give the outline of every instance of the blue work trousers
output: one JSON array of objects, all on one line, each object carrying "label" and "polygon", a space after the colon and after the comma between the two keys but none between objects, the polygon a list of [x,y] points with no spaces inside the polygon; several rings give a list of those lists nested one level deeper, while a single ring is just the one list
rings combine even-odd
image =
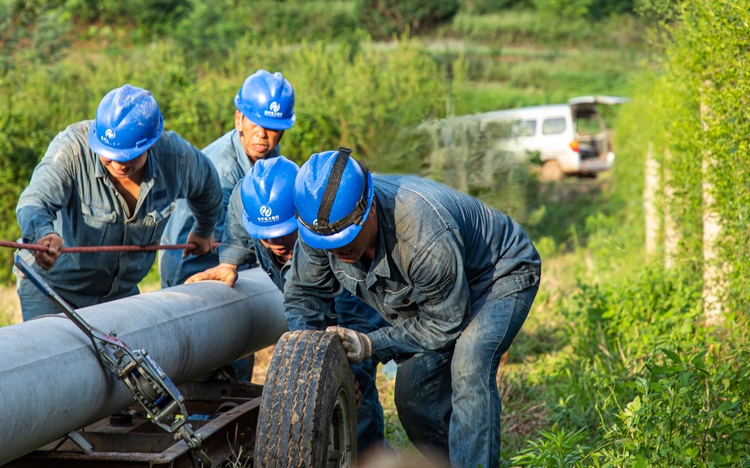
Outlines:
[{"label": "blue work trousers", "polygon": [[501,442],[501,404],[496,381],[500,358],[508,349],[524,323],[538,289],[538,277],[532,286],[498,299],[491,299],[485,296],[472,304],[473,318],[461,334],[452,350],[441,352],[419,353],[399,364],[396,378],[395,401],[401,422],[411,442],[428,457],[441,464],[450,459],[450,466],[466,468],[499,468]]},{"label": "blue work trousers", "polygon": [[[385,447],[383,411],[376,384],[377,368],[378,362],[375,357],[356,364],[352,365],[352,371],[361,391],[360,402],[361,406],[357,413],[357,442],[358,452]],[[377,311],[371,308],[347,292],[344,292],[336,298],[337,325],[355,330],[362,333],[367,333],[386,326],[390,326]]]}]

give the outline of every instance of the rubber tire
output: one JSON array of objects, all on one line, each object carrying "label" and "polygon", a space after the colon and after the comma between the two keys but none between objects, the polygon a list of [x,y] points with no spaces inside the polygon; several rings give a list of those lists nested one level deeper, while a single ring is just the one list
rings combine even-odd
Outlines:
[{"label": "rubber tire", "polygon": [[563,180],[565,174],[564,174],[560,165],[557,161],[549,160],[544,162],[541,169],[540,174],[541,181],[546,182],[559,182]]},{"label": "rubber tire", "polygon": [[339,451],[338,462],[333,466],[344,467],[354,466],[356,459],[356,417],[354,379],[343,348],[336,334],[323,331],[294,331],[285,333],[278,342],[268,370],[261,400],[253,461],[254,468],[285,468],[298,467],[317,468],[329,466],[329,451]]}]

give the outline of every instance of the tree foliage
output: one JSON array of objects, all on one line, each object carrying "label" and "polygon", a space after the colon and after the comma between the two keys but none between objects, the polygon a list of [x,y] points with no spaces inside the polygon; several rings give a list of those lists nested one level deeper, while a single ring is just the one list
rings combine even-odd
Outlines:
[{"label": "tree foliage", "polygon": [[585,18],[586,19],[601,19],[611,15],[626,13],[632,13],[634,9],[634,0],[532,0],[537,11],[544,15],[556,17],[566,20]]},{"label": "tree foliage", "polygon": [[421,34],[451,20],[456,14],[461,6],[459,0],[357,0],[357,16],[360,24],[375,38],[388,38],[395,34],[401,34],[408,31],[414,34]]}]

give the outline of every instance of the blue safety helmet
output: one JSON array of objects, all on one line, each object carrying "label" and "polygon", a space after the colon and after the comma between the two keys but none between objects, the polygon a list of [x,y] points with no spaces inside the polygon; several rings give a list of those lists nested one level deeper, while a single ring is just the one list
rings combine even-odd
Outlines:
[{"label": "blue safety helmet", "polygon": [[370,211],[374,194],[372,176],[359,162],[350,157],[351,149],[339,147],[337,151],[329,151],[313,154],[301,168],[295,182],[294,191],[294,201],[300,233],[304,242],[313,248],[324,249],[333,249],[342,247],[348,244],[358,235]]},{"label": "blue safety helmet", "polygon": [[278,72],[272,74],[265,70],[261,69],[248,77],[243,84],[236,96],[234,101],[237,109],[253,123],[264,128],[274,130],[285,130],[290,128],[295,124],[294,103],[295,99],[292,85]]},{"label": "blue safety helmet", "polygon": [[126,84],[106,94],[98,106],[95,119],[89,130],[88,141],[90,149],[98,155],[119,162],[127,162],[139,156],[151,147],[162,134],[164,124],[162,115],[156,101],[149,91]]},{"label": "blue safety helmet", "polygon": [[243,224],[249,235],[255,238],[264,239],[271,239],[281,237],[291,233],[297,229],[294,206],[293,193],[295,178],[299,170],[298,165],[283,156],[258,160],[242,180],[241,191],[241,198],[243,206]]}]

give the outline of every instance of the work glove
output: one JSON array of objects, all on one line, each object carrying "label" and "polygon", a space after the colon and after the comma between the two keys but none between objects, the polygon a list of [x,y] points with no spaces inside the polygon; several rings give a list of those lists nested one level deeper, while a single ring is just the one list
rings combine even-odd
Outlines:
[{"label": "work glove", "polygon": [[372,356],[372,345],[369,337],[365,334],[347,328],[335,326],[330,326],[325,330],[328,332],[336,333],[339,337],[342,344],[346,352],[347,358],[350,363],[358,363]]}]

